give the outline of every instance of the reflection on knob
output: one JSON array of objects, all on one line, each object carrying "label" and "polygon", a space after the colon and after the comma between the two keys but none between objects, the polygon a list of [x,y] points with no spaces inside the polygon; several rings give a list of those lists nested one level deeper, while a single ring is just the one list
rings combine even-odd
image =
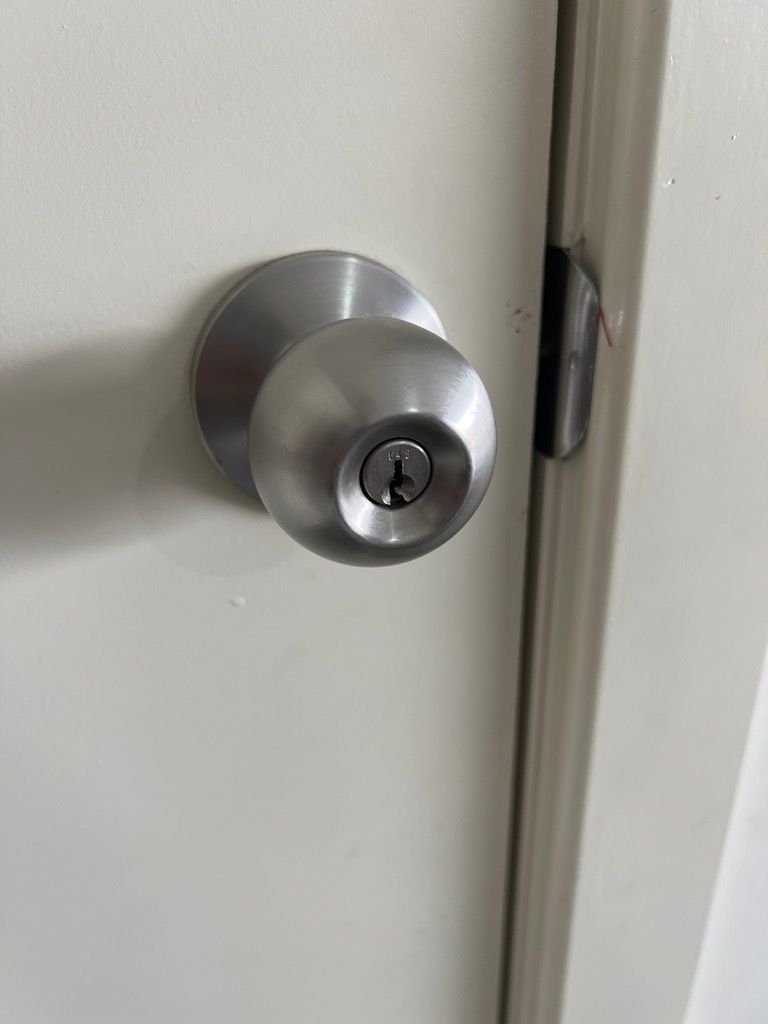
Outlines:
[{"label": "reflection on knob", "polygon": [[260,267],[226,298],[209,322],[198,347],[193,376],[194,411],[207,449],[223,471],[247,493],[259,497],[276,522],[301,544],[320,555],[352,565],[375,566],[407,561],[433,550],[456,533],[475,512],[491,480],[495,455],[495,424],[488,394],[473,367],[444,339],[442,325],[430,303],[400,276],[375,262],[346,253],[320,252],[291,256]]}]

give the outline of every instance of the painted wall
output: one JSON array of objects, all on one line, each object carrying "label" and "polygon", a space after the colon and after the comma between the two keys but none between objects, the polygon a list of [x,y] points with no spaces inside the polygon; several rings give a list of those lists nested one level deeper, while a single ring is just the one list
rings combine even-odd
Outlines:
[{"label": "painted wall", "polygon": [[763,1024],[768,1018],[768,973],[765,968],[768,946],[768,656],[759,688],[724,850],[688,1008],[684,1024]]}]

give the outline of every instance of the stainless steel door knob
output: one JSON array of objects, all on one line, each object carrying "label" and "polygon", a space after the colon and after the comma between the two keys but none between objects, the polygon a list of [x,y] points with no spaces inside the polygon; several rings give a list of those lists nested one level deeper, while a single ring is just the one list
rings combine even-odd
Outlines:
[{"label": "stainless steel door knob", "polygon": [[206,325],[199,343],[193,369],[193,404],[204,443],[221,470],[249,495],[258,496],[277,523],[306,548],[338,562],[366,566],[396,564],[428,553],[453,536],[475,512],[490,482],[495,458],[495,423],[489,397],[476,371],[445,339],[443,327],[432,305],[398,274],[371,260],[341,252],[308,252],[286,257],[259,268],[226,297]]}]

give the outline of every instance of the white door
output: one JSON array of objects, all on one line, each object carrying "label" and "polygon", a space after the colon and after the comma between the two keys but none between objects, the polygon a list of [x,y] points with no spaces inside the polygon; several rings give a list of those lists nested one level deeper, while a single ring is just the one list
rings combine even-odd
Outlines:
[{"label": "white door", "polygon": [[[3,419],[2,738],[0,744],[0,1019],[37,1024],[491,1023],[499,994],[520,627],[554,52],[554,1],[354,0],[314,4],[288,0],[162,0],[138,5],[106,0],[8,0],[3,15],[2,257]],[[357,251],[398,269],[432,300],[452,341],[481,372],[496,409],[500,453],[489,494],[469,526],[437,552],[410,564],[375,571],[335,565],[300,548],[213,469],[196,434],[187,396],[195,340],[212,305],[248,270],[266,259],[313,247]]]}]

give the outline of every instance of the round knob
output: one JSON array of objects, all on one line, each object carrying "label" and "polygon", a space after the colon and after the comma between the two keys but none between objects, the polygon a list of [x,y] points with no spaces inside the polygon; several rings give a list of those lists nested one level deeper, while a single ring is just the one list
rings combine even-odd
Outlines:
[{"label": "round knob", "polygon": [[444,339],[442,326],[432,306],[402,278],[377,263],[344,253],[308,253],[279,260],[256,271],[220,306],[203,334],[195,365],[193,391],[198,423],[210,453],[225,472],[248,493],[258,495],[268,511],[289,534],[310,550],[339,562],[371,566],[403,562],[433,550],[456,533],[475,512],[490,482],[495,456],[495,423],[488,395],[475,369]]}]

